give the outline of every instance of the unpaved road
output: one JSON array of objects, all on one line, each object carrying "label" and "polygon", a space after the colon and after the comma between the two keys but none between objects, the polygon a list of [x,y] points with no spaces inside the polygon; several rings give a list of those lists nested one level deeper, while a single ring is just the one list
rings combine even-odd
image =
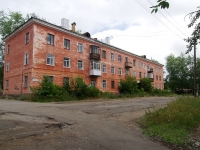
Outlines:
[{"label": "unpaved road", "polygon": [[158,143],[153,142],[149,138],[142,134],[142,132],[138,127],[136,121],[138,118],[145,114],[145,110],[152,107],[154,105],[165,105],[173,99],[168,97],[150,97],[146,98],[139,98],[119,100],[107,100],[87,101],[75,102],[53,103],[37,103],[9,100],[0,100],[0,150],[168,150],[168,148]]}]

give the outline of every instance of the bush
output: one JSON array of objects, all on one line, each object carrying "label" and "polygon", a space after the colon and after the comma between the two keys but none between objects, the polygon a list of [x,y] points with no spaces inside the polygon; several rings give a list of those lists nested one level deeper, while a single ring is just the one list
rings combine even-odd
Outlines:
[{"label": "bush", "polygon": [[144,92],[151,92],[153,88],[151,81],[149,78],[142,78],[140,79],[139,88],[144,90]]},{"label": "bush", "polygon": [[131,94],[137,93],[138,89],[137,80],[133,77],[129,76],[124,80],[120,80],[120,84],[119,89],[120,93]]}]

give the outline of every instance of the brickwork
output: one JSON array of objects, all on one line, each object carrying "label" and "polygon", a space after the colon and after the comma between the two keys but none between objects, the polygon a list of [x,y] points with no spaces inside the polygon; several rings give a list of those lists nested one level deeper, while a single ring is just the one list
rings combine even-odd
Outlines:
[{"label": "brickwork", "polygon": [[[120,79],[124,79],[126,76],[126,69],[125,67],[126,57],[128,57],[128,60],[131,64],[131,68],[129,68],[129,75],[134,75],[134,70],[136,73],[136,78],[139,82],[139,72],[141,72],[142,77],[147,76],[148,74],[147,66],[153,67],[154,80],[155,81],[151,83],[157,88],[162,89],[164,88],[163,77],[163,69],[161,64],[155,63],[149,60],[100,42],[87,37],[82,36],[73,32],[64,30],[60,27],[46,23],[45,25],[37,20],[36,22],[29,20],[30,24],[29,26],[27,22],[21,30],[14,31],[12,35],[11,35],[5,39],[6,44],[5,55],[5,67],[7,62],[9,62],[9,70],[6,71],[6,66],[4,72],[4,86],[9,88],[4,88],[4,94],[21,94],[30,92],[30,86],[38,86],[44,74],[45,75],[54,76],[54,82],[58,85],[62,86],[64,77],[72,77],[81,76],[88,85],[90,85],[92,80],[96,82],[96,87],[103,91],[118,92],[118,86]],[[100,58],[101,68],[101,76],[90,76],[90,46],[92,45],[98,46],[101,50]],[[53,64],[49,65],[47,63],[47,55],[51,55],[54,59]],[[49,34],[54,36],[54,40],[53,44],[49,44],[47,41],[48,35]],[[68,49],[64,48],[64,39],[70,40],[70,48]],[[64,67],[64,57],[70,59],[70,67]],[[78,60],[83,61],[83,70],[78,70]],[[83,47],[83,52],[78,52],[78,44],[81,43]],[[28,44],[25,44],[25,37],[28,32],[29,34],[29,40]],[[28,54],[28,64],[24,65],[25,54]],[[106,51],[106,58],[102,58],[102,50]],[[106,79],[106,88],[103,88],[102,81]],[[102,72],[102,66],[106,64],[106,72]],[[6,53],[8,45],[10,45],[10,50],[9,54]],[[122,70],[122,75],[119,75],[118,69],[121,68]],[[111,53],[115,54],[114,55],[114,60],[111,60]],[[111,71],[111,67],[115,68],[114,75]],[[114,81],[114,87],[110,86],[112,81]],[[118,56],[121,55],[121,61],[118,61]],[[26,76],[28,80],[26,85],[25,76]],[[133,60],[135,60],[135,67],[133,64]]]}]

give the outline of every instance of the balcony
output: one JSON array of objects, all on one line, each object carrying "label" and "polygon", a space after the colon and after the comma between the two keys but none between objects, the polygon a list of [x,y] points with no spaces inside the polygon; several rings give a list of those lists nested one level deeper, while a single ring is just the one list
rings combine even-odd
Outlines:
[{"label": "balcony", "polygon": [[148,73],[152,73],[153,72],[153,68],[148,68]]},{"label": "balcony", "polygon": [[125,62],[125,68],[132,68],[132,66],[133,66],[131,62]]},{"label": "balcony", "polygon": [[100,68],[101,64],[99,61],[90,61],[90,75],[93,76],[101,76],[101,66]]},{"label": "balcony", "polygon": [[94,53],[90,53],[90,59],[99,60],[100,60],[100,54]]},{"label": "balcony", "polygon": [[152,83],[154,81],[154,77],[153,73],[148,73],[148,78],[151,79]]},{"label": "balcony", "polygon": [[93,76],[101,76],[101,70],[93,69],[90,70],[90,75]]}]

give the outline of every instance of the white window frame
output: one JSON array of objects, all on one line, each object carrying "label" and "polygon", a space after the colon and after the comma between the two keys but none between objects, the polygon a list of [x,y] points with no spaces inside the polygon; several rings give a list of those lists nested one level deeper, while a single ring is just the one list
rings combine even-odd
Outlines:
[{"label": "white window frame", "polygon": [[137,75],[136,71],[134,71],[133,74],[134,77],[138,76]]},{"label": "white window frame", "polygon": [[125,74],[128,75],[129,75],[129,71],[130,73],[129,69],[125,69]]},{"label": "white window frame", "polygon": [[29,54],[27,52],[24,56],[24,65],[28,65]]},{"label": "white window frame", "polygon": [[102,83],[102,87],[105,88],[106,88],[107,85],[106,80],[103,80]]},{"label": "white window frame", "polygon": [[47,54],[46,57],[46,65],[53,66],[54,66],[54,55],[52,54]]},{"label": "white window frame", "polygon": [[107,68],[106,65],[102,65],[102,72],[106,73],[107,72]]},{"label": "white window frame", "polygon": [[84,70],[84,62],[82,60],[78,60],[78,69],[80,70]]},{"label": "white window frame", "polygon": [[111,69],[111,74],[115,74],[115,67],[112,66]]},{"label": "white window frame", "polygon": [[6,62],[6,71],[9,71],[9,62]]},{"label": "white window frame", "polygon": [[70,58],[64,57],[63,60],[63,66],[66,68],[70,68]]},{"label": "white window frame", "polygon": [[121,75],[122,75],[122,68],[118,68],[118,74]]},{"label": "white window frame", "polygon": [[54,45],[55,40],[55,36],[52,34],[48,33],[47,36],[47,44],[52,45]]},{"label": "white window frame", "polygon": [[114,53],[111,53],[111,60],[114,60]]},{"label": "white window frame", "polygon": [[81,52],[82,54],[83,50],[83,44],[79,43],[78,44],[78,52]]},{"label": "white window frame", "polygon": [[24,87],[28,87],[28,76],[24,76]]}]

